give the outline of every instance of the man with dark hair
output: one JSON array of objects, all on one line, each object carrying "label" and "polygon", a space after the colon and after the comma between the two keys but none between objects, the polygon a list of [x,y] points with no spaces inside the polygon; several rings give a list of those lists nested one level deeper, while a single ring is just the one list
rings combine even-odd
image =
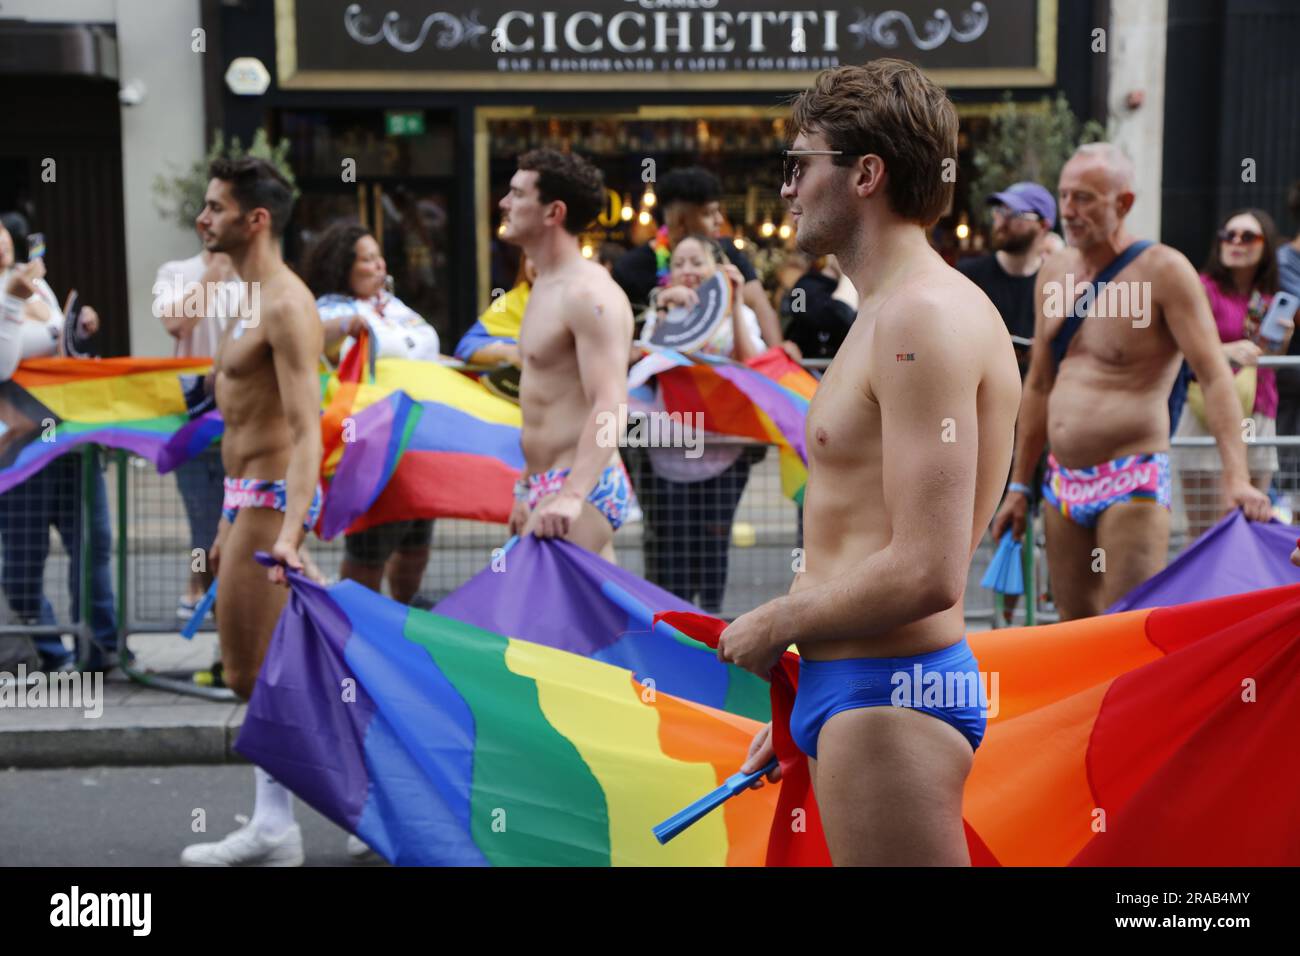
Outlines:
[{"label": "man with dark hair", "polygon": [[[218,581],[217,620],[226,684],[245,700],[250,697],[274,629],[287,598],[285,567],[303,570],[299,549],[320,508],[318,481],[321,456],[317,362],[323,347],[323,334],[313,295],[281,258],[280,241],[292,204],[292,190],[270,164],[256,158],[214,163],[198,225],[206,250],[228,254],[246,294],[238,315],[228,321],[214,364],[215,398],[225,422],[221,453],[225,472],[222,520],[208,562]],[[252,821],[219,842],[187,846],[180,859],[184,866],[260,865],[293,866],[303,863],[301,831],[294,821],[290,791],[256,767],[256,801]],[[282,564],[267,571],[254,561],[255,551],[267,551]]]},{"label": "man with dark hair", "polygon": [[[977,663],[964,637],[963,597],[971,561],[1001,494],[1011,453],[1020,380],[1007,331],[987,297],[929,246],[926,233],[950,203],[952,184],[942,171],[957,149],[957,116],[945,93],[909,62],[881,59],[825,72],[794,103],[782,196],[789,202],[800,249],[811,255],[834,254],[861,296],[857,317],[811,402],[806,425],[809,467],[804,516],[805,565],[788,594],[738,618],[722,633],[718,655],[764,677],[792,641],[801,653],[799,684],[789,731],[807,757],[828,847],[836,865],[957,865],[970,863],[962,823],[963,786],[983,734],[986,706]],[[756,736],[744,769],[757,770],[773,757],[770,725]]]},{"label": "man with dark hair", "polygon": [[[961,260],[956,267],[986,294],[1000,313],[1010,334],[1028,339],[1033,336],[1034,318],[1033,291],[1038,270],[1045,256],[1045,240],[1055,224],[1055,203],[1048,189],[1034,182],[1019,182],[987,198],[987,205],[992,215],[991,254]],[[1017,346],[1017,354],[1023,372],[1028,362],[1028,346]]]},{"label": "man with dark hair", "polygon": [[603,447],[598,440],[606,422],[623,420],[627,401],[626,371],[633,326],[629,301],[604,267],[581,256],[578,236],[604,205],[604,186],[600,172],[578,156],[541,148],[522,155],[508,191],[501,201],[503,240],[521,246],[537,272],[521,324],[519,346],[523,360],[520,383],[523,449],[528,476],[516,485],[509,532],[567,539],[612,561],[614,557],[612,540],[631,503],[631,489],[616,446]]},{"label": "man with dark hair", "polygon": [[[620,258],[613,271],[614,277],[632,302],[641,305],[646,304],[653,289],[666,283],[668,259],[679,241],[688,235],[701,234],[718,238],[724,221],[721,209],[722,185],[713,173],[701,167],[689,167],[670,171],[656,184],[654,213],[660,227],[656,237],[648,243],[631,250]],[[756,314],[766,345],[782,344],[784,340],[779,320],[748,257],[728,239],[719,242],[725,255],[740,271],[745,281],[742,291],[743,300]],[[799,358],[797,347],[790,343],[786,347]]]}]

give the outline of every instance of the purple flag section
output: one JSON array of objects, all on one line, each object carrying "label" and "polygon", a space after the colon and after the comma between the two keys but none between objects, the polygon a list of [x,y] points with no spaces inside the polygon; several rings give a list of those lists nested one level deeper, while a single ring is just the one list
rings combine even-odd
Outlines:
[{"label": "purple flag section", "polygon": [[219,411],[211,410],[190,421],[176,432],[163,447],[157,458],[156,467],[159,474],[165,474],[173,470],[186,461],[202,452],[223,434],[224,428],[224,421]]},{"label": "purple flag section", "polygon": [[1300,583],[1300,569],[1290,563],[1290,555],[1295,546],[1297,528],[1275,521],[1263,523],[1249,521],[1238,509],[1198,538],[1163,570],[1136,588],[1108,609],[1106,613],[1175,605]]},{"label": "purple flag section", "polygon": [[[254,763],[275,769],[277,779],[320,812],[354,833],[366,803],[369,779],[364,750],[366,731],[379,709],[346,660],[345,650],[353,632],[352,623],[324,588],[295,573],[288,605],[280,618],[258,678],[258,686],[249,705],[234,749]],[[341,688],[352,687],[356,697],[342,704]],[[259,552],[256,559],[265,566],[273,563],[267,554]]]},{"label": "purple flag section", "polygon": [[346,530],[373,505],[390,477],[403,450],[404,429],[413,412],[418,414],[418,406],[405,392],[396,392],[353,415],[355,440],[348,442],[331,480],[320,521],[319,536],[328,541]]},{"label": "purple flag section", "polygon": [[588,656],[618,641],[629,629],[628,611],[603,596],[600,584],[607,579],[638,599],[652,612],[674,610],[701,613],[698,608],[586,550],[563,540],[542,540],[528,534],[509,550],[494,557],[494,562],[437,604],[435,612],[497,633]]}]

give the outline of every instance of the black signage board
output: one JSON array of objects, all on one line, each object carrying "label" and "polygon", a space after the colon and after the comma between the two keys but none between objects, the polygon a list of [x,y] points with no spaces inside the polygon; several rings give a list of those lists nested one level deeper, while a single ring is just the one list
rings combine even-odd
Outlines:
[{"label": "black signage board", "polygon": [[798,87],[819,70],[893,55],[916,63],[944,84],[956,86],[1049,86],[1055,84],[1056,0],[805,0],[488,0],[277,0],[277,42],[280,85],[288,88],[611,89],[770,89]]}]

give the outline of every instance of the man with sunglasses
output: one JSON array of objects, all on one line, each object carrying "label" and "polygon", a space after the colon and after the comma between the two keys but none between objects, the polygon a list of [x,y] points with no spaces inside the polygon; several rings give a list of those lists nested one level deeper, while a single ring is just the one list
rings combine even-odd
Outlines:
[{"label": "man with sunglasses", "polygon": [[[1133,163],[1112,143],[1082,145],[1062,170],[1059,183],[1060,212],[1068,247],[1045,261],[1036,285],[1036,327],[1018,422],[1012,480],[991,530],[996,540],[1009,525],[1018,540],[1023,532],[1033,471],[1046,443],[1051,445],[1043,491],[1048,558],[1054,598],[1064,620],[1096,615],[1166,566],[1170,528],[1170,395],[1185,357],[1203,388],[1207,420],[1223,461],[1223,508],[1241,507],[1252,520],[1269,520],[1270,500],[1251,485],[1242,435],[1241,410],[1203,285],[1186,257],[1168,246],[1137,241],[1123,223],[1135,200]],[[1098,292],[1089,288],[1098,278],[1108,283]]]},{"label": "man with sunglasses", "polygon": [[[1055,224],[1055,203],[1050,192],[1039,184],[1031,182],[1018,182],[988,198],[987,204],[991,219],[991,254],[960,260],[956,267],[981,289],[995,305],[1012,335],[1028,339],[1033,336],[1035,279],[1046,252],[1046,238]],[[1023,377],[1028,363],[1028,348],[1019,346],[1016,350]]]},{"label": "man with sunglasses", "polygon": [[[1009,466],[1020,387],[1014,353],[1000,315],[982,292],[931,249],[926,232],[947,210],[954,187],[945,172],[957,149],[957,114],[945,94],[909,62],[879,58],[866,65],[827,70],[794,103],[782,196],[789,202],[800,250],[811,255],[834,254],[860,295],[858,314],[810,404],[806,426],[809,473],[804,502],[805,569],[796,575],[790,593],[737,618],[721,635],[719,656],[764,676],[792,642],[801,654],[798,690],[789,729],[795,745],[807,756],[827,845],[836,865],[968,865],[961,810],[963,786],[984,731],[985,711],[977,663],[964,637],[963,596],[973,555],[1000,496]],[[755,737],[744,769],[757,770],[774,755],[770,725]],[[915,676],[918,684],[937,681],[942,693],[924,696],[902,692]]]}]

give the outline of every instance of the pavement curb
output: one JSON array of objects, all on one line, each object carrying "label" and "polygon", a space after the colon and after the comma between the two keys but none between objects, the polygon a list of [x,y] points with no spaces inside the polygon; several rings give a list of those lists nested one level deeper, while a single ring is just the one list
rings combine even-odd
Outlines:
[{"label": "pavement curb", "polygon": [[240,763],[248,762],[232,749],[243,721],[243,705],[205,703],[200,705],[212,715],[196,714],[177,721],[172,714],[167,722],[142,721],[138,708],[115,708],[123,719],[112,720],[113,710],[107,709],[100,719],[73,718],[76,724],[67,721],[47,727],[30,726],[0,729],[0,766],[24,769],[50,769],[95,766],[153,766]]}]

